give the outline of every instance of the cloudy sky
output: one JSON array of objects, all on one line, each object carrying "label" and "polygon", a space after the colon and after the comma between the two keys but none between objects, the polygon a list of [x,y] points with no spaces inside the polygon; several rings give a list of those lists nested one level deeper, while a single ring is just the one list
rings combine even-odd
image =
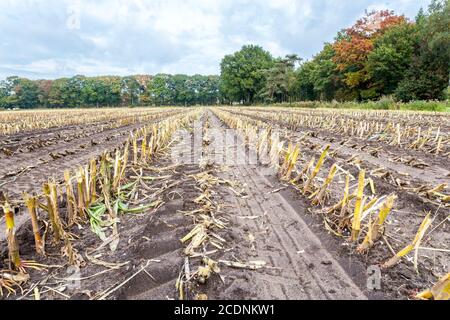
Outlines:
[{"label": "cloudy sky", "polygon": [[244,44],[259,44],[276,56],[295,52],[304,58],[309,58],[321,49],[323,42],[332,40],[338,30],[351,25],[368,10],[389,8],[412,18],[421,7],[427,7],[431,0],[254,0],[147,0],[62,0],[0,0],[0,79],[13,74],[34,79],[43,78],[53,78],[83,74],[88,76],[101,75],[153,74],[157,73],[218,74],[220,61],[223,56],[237,50]]}]

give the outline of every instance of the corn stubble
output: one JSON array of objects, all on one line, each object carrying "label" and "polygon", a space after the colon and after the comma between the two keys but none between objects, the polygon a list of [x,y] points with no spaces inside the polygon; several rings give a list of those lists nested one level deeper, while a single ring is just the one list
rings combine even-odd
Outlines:
[{"label": "corn stubble", "polygon": [[[172,135],[178,128],[191,122],[198,114],[198,109],[185,115],[173,115],[158,123],[132,132],[123,149],[117,149],[113,156],[105,152],[97,159],[91,159],[86,166],[74,170],[72,175],[70,169],[64,172],[63,183],[59,186],[52,177],[42,187],[43,195],[23,194],[23,203],[30,215],[37,256],[45,257],[45,249],[46,239],[42,234],[46,235],[47,227],[51,232],[53,246],[61,245],[61,255],[66,258],[69,265],[81,265],[85,263],[81,254],[73,246],[73,242],[77,240],[71,232],[71,228],[76,225],[80,226],[89,222],[92,231],[104,241],[108,240],[107,230],[111,229],[111,236],[116,238],[116,241],[109,241],[110,248],[114,251],[118,243],[118,232],[119,214],[133,214],[156,208],[162,203],[157,201],[131,209],[126,203],[130,194],[122,185],[128,179],[126,174],[136,166],[145,165],[155,157],[163,152],[170,142]],[[16,237],[14,219],[14,210],[8,201],[3,200],[2,207],[5,214],[10,266],[9,271],[0,271],[0,296],[4,294],[4,289],[9,294],[16,294],[16,288],[21,288],[29,279],[26,268],[42,269],[49,267],[32,261],[21,260],[19,247]],[[152,119],[157,116],[144,113],[141,119]],[[65,210],[61,211],[60,199],[65,198]],[[130,145],[132,149],[132,161],[128,162]],[[46,216],[39,217],[39,210],[45,212]],[[58,190],[64,191],[59,194]]]},{"label": "corn stubble", "polygon": [[[441,157],[450,157],[449,145],[450,137],[434,124],[434,115],[407,115],[416,122],[425,124],[414,126],[404,122],[402,113],[380,111],[372,114],[356,111],[318,110],[314,112],[288,109],[276,113],[269,108],[241,109],[237,114],[232,109],[218,108],[212,111],[225,123],[238,131],[246,145],[278,172],[279,179],[285,183],[290,184],[318,210],[328,231],[349,241],[358,253],[367,254],[369,250],[375,250],[385,232],[388,217],[395,212],[396,194],[385,196],[377,194],[378,189],[371,177],[392,181],[398,186],[423,198],[448,207],[450,197],[446,192],[447,185],[427,186],[408,186],[398,179],[394,180],[390,172],[382,167],[366,172],[360,159],[356,154],[342,165],[334,159],[341,149],[332,150],[330,145],[313,147],[320,152],[311,156],[305,140],[315,133],[306,133],[298,140],[294,141],[277,131],[315,129],[321,128],[341,135],[347,139],[368,137],[377,142],[402,149],[417,150]],[[167,119],[131,132],[125,145],[111,153],[106,153],[73,171],[64,171],[64,184],[58,185],[52,177],[43,186],[43,196],[24,194],[23,200],[31,219],[36,252],[40,257],[45,255],[45,238],[41,232],[49,227],[54,245],[62,243],[62,252],[70,264],[81,264],[83,258],[73,247],[72,242],[76,241],[70,231],[76,225],[89,224],[92,231],[103,241],[114,238],[109,247],[114,251],[119,240],[118,224],[122,215],[141,213],[149,209],[157,208],[161,203],[157,201],[131,208],[129,204],[138,192],[138,187],[144,185],[145,178],[138,171],[166,150],[176,129],[190,122],[200,114],[197,110],[184,116],[175,115]],[[212,274],[220,272],[217,262],[207,257],[202,251],[208,244],[220,251],[225,241],[214,230],[226,228],[227,222],[214,216],[217,205],[211,199],[211,187],[217,184],[231,184],[205,172],[191,177],[201,192],[194,201],[201,208],[184,214],[193,217],[194,227],[180,240],[185,246],[186,263],[176,283],[180,299],[186,298],[186,290],[194,278],[200,283],[206,283]],[[13,271],[0,273],[0,295],[3,287],[9,294],[29,280],[26,271],[27,262],[21,260],[14,225],[14,212],[9,203],[4,201],[3,208],[6,217],[9,258]],[[382,265],[386,268],[393,267],[404,257],[414,251],[414,266],[418,272],[418,249],[433,221],[430,212],[422,222],[413,241]],[[437,282],[434,287],[417,295],[421,299],[449,299],[449,274]],[[261,268],[259,264],[252,265],[239,262],[222,261],[223,264],[238,268]],[[13,132],[24,128],[15,118],[11,127],[3,127],[4,131]],[[191,270],[189,258],[203,256],[197,270]],[[348,171],[342,169],[340,165],[358,167],[357,179]],[[382,148],[373,148],[368,152],[377,158],[382,153]],[[157,115],[142,113],[141,119],[155,119]],[[65,197],[66,211],[61,210],[59,199]],[[207,137],[209,122],[207,118],[202,129]],[[412,164],[414,159],[405,160],[400,158],[393,161]],[[43,216],[38,213],[47,212],[48,223]],[[262,119],[266,119],[272,123],[254,118],[255,113]],[[138,175],[132,178],[128,176],[131,171]],[[44,122],[38,122],[37,126],[45,127]],[[40,267],[35,263],[31,262],[29,266]],[[427,166],[416,161],[417,166]],[[352,180],[358,184],[351,185]]]},{"label": "corn stubble", "polygon": [[[448,136],[444,137],[438,128],[434,138],[431,129],[425,132],[420,128],[404,127],[398,122],[368,122],[364,119],[360,120],[344,120],[340,117],[346,112],[338,111],[314,112],[319,115],[313,115],[308,111],[276,110],[269,108],[241,108],[237,113],[234,109],[220,108],[213,111],[223,122],[240,133],[249,148],[253,148],[260,157],[268,153],[272,167],[277,169],[280,180],[293,184],[301,193],[309,198],[313,206],[320,206],[326,228],[332,233],[341,237],[348,235],[350,242],[354,243],[357,252],[366,253],[382,238],[389,215],[394,211],[397,195],[379,196],[373,179],[366,176],[366,172],[361,166],[362,162],[356,155],[346,162],[359,168],[358,181],[356,188],[352,190],[349,183],[355,178],[334,162],[323,179],[319,177],[322,167],[333,159],[339,150],[331,151],[329,145],[324,147],[317,162],[314,157],[305,159],[301,152],[303,140],[307,134],[299,141],[272,139],[266,133],[275,131],[273,123],[281,123],[280,131],[287,127],[291,130],[298,130],[323,128],[345,135],[362,137],[375,136],[378,141],[403,148],[419,149],[430,153],[450,155],[447,145],[450,141]],[[418,257],[417,253],[419,245],[432,220],[428,214],[413,242],[383,265],[390,268],[411,251],[415,250],[414,265],[417,271]],[[450,196],[443,192],[447,186],[442,184],[438,186],[411,190],[428,199],[438,199],[440,203],[447,206]],[[335,205],[325,206],[330,199],[329,193],[338,178],[338,183],[343,183],[343,196]],[[390,179],[390,172],[382,168],[370,171],[370,175],[385,179]],[[250,144],[252,132],[262,132],[255,147]],[[365,117],[367,113],[352,112],[348,115],[356,119]],[[371,155],[378,156],[382,148],[370,151]],[[435,120],[430,116],[428,125],[433,126]],[[370,196],[363,193],[367,185],[370,192]],[[318,176],[322,183],[317,185],[315,181]],[[275,135],[288,137],[288,133]],[[384,117],[391,114],[379,112]],[[345,176],[344,181],[340,178],[343,172]],[[267,122],[259,120],[267,118]]]}]

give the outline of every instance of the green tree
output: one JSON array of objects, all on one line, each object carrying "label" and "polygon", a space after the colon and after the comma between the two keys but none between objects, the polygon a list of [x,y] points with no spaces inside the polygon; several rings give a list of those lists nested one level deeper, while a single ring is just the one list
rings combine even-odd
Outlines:
[{"label": "green tree", "polygon": [[134,105],[139,103],[139,96],[141,92],[141,87],[139,83],[136,78],[137,77],[132,76],[122,77],[121,97],[123,106],[124,105]]},{"label": "green tree", "polygon": [[266,79],[264,88],[261,90],[260,95],[262,99],[268,102],[281,102],[288,101],[295,79],[294,69],[297,62],[301,60],[297,55],[293,54],[294,55],[288,55],[284,58],[280,58],[275,60],[273,67],[266,71]]},{"label": "green tree", "polygon": [[449,84],[450,64],[450,0],[433,0],[426,15],[422,13],[417,17],[416,21],[418,29],[418,44],[415,46],[411,64],[406,73],[404,80],[401,81],[395,93],[397,98],[404,101],[415,100],[443,99]]},{"label": "green tree", "polygon": [[376,96],[387,95],[394,93],[400,82],[405,76],[406,71],[409,67],[411,63],[413,51],[416,44],[417,34],[417,26],[409,21],[392,27],[381,36],[374,41],[374,50],[369,54],[366,66],[369,77],[373,80],[372,86],[377,91]]},{"label": "green tree", "polygon": [[247,104],[252,104],[259,93],[264,87],[266,78],[266,71],[270,69],[274,64],[274,60],[270,53],[263,50],[260,46],[250,45],[244,45],[241,50],[230,55],[226,55],[222,60],[221,65],[221,82],[220,89],[224,97],[231,102],[239,102],[243,101]]},{"label": "green tree", "polygon": [[17,84],[14,89],[17,100],[17,106],[21,108],[27,109],[35,107],[39,105],[39,89],[36,82],[23,78],[19,78]]},{"label": "green tree", "polygon": [[316,99],[316,95],[314,89],[314,84],[312,76],[314,67],[314,61],[306,61],[300,66],[296,72],[296,77],[295,90],[300,101],[311,101]]},{"label": "green tree", "polygon": [[342,80],[343,76],[337,69],[337,66],[333,59],[335,54],[332,44],[326,43],[322,51],[311,60],[301,65],[296,74],[297,81],[296,84],[296,89],[299,96],[300,100],[331,100],[335,98],[338,90],[344,90],[344,85]]}]

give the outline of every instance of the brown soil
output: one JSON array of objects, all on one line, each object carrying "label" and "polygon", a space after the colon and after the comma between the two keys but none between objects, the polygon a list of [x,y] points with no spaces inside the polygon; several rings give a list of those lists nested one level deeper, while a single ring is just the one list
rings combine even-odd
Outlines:
[{"label": "brown soil", "polygon": [[[77,277],[82,281],[73,287],[73,280],[67,280],[72,270],[60,256],[60,246],[48,245],[46,259],[35,256],[30,222],[25,219],[17,234],[23,259],[38,261],[48,265],[62,265],[48,270],[30,271],[31,281],[24,288],[24,293],[10,298],[32,299],[35,285],[40,289],[42,299],[92,299],[102,297],[106,299],[178,299],[179,295],[175,286],[177,279],[185,264],[184,246],[179,240],[193,228],[193,219],[182,213],[200,208],[194,201],[199,192],[192,175],[209,170],[210,174],[239,186],[232,189],[226,184],[214,187],[212,200],[219,208],[215,214],[228,221],[227,227],[217,233],[226,240],[225,247],[208,256],[217,261],[263,261],[267,264],[259,270],[239,269],[220,264],[221,273],[212,275],[205,285],[192,280],[186,297],[192,299],[199,293],[205,294],[212,299],[405,299],[414,291],[430,286],[449,264],[449,256],[438,252],[421,251],[419,262],[420,275],[416,274],[410,262],[404,261],[391,269],[382,271],[382,287],[380,291],[369,291],[366,286],[368,266],[379,264],[393,255],[382,240],[366,255],[355,254],[354,246],[324,230],[322,217],[315,212],[307,199],[291,186],[282,184],[276,176],[261,165],[243,164],[239,161],[225,165],[215,160],[222,154],[237,160],[242,158],[242,140],[231,132],[234,143],[223,148],[219,140],[203,146],[202,159],[209,159],[207,168],[200,167],[197,152],[179,141],[171,146],[197,161],[191,165],[183,159],[172,160],[168,154],[159,158],[148,167],[143,167],[143,176],[166,177],[148,185],[161,193],[157,196],[165,203],[157,209],[134,215],[121,215],[119,245],[113,253],[107,246],[96,251],[94,256],[101,261],[126,264],[117,268],[109,268],[89,260],[85,252],[98,248],[102,242],[85,224],[81,230],[75,227],[70,231],[80,238],[74,242],[74,247],[83,257],[84,262]],[[113,129],[81,138],[66,145],[58,143],[49,147],[59,153],[72,148],[79,150],[78,154],[51,160],[47,157],[52,149],[33,150],[36,155],[20,158],[21,154],[14,155],[8,165],[15,169],[28,165],[37,166],[17,177],[17,185],[9,191],[17,194],[24,190],[35,191],[51,173],[60,178],[63,170],[76,168],[108,147],[113,148],[123,143],[127,134],[134,126]],[[395,251],[411,240],[426,210],[438,210],[433,203],[426,203],[415,194],[401,193],[395,212],[389,218],[386,234]],[[425,178],[417,171],[402,164],[393,164],[385,159],[358,151],[365,167],[384,166],[394,173],[403,170],[409,170],[411,183],[436,183],[442,178],[436,170]],[[449,249],[449,224],[444,222],[421,245]],[[351,148],[342,148],[334,159],[356,176],[358,168],[342,162],[353,154]],[[202,127],[207,119],[213,129],[224,130],[228,128],[212,113],[206,110],[198,126]],[[316,136],[304,143],[312,148],[304,150],[306,157],[318,156],[320,151],[312,145],[325,143],[326,139]],[[388,194],[396,189],[390,182],[374,178],[378,194]],[[7,248],[6,243],[0,239],[0,269],[6,268]],[[188,258],[193,271],[200,265],[201,258]],[[47,163],[41,168],[36,165],[36,159],[46,157]],[[325,163],[323,171],[327,172],[333,162]],[[340,190],[332,190],[331,199],[340,194]],[[89,144],[93,138],[103,148]],[[436,217],[437,222],[443,221],[447,214]],[[299,137],[292,131],[292,140]],[[432,165],[437,171],[443,168]],[[165,168],[157,172],[153,168]],[[41,181],[29,183],[29,179]],[[206,252],[215,248],[207,247]]]}]

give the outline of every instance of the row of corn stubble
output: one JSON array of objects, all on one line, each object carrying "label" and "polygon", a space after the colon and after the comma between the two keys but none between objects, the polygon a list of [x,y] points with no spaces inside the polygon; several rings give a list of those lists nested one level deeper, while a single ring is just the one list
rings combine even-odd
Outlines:
[{"label": "row of corn stubble", "polygon": [[[323,146],[321,154],[318,160],[304,158],[299,146],[289,141],[281,141],[278,134],[274,134],[274,128],[268,123],[240,115],[230,110],[221,108],[213,111],[225,124],[239,132],[245,144],[261,157],[268,157],[271,166],[277,169],[280,180],[291,184],[309,200],[312,206],[321,206],[318,212],[322,213],[325,226],[329,231],[341,237],[346,237],[350,243],[354,244],[358,253],[364,253],[371,249],[377,241],[384,237],[384,225],[395,204],[396,194],[369,197],[364,195],[364,190],[366,186],[375,191],[372,179],[366,177],[366,172],[363,168],[359,172],[355,189],[351,193],[349,182],[352,177],[350,173],[334,162],[322,180],[317,177],[330,153],[330,145]],[[426,232],[431,226],[433,219],[430,212],[425,217],[411,242],[391,258],[380,264],[384,268],[391,268],[412,251],[416,251],[414,263],[417,270],[417,251]],[[439,280],[432,289],[419,293],[415,298],[424,299],[450,299],[450,273]],[[337,172],[345,174],[345,185],[342,196],[337,203],[326,206],[330,199],[329,193]]]},{"label": "row of corn stubble", "polygon": [[17,294],[17,288],[22,291],[23,287],[30,279],[28,268],[43,270],[54,267],[35,261],[21,259],[19,244],[16,234],[14,215],[24,206],[30,216],[37,259],[44,261],[46,254],[46,245],[59,246],[62,257],[66,257],[68,265],[79,265],[85,262],[72,244],[78,240],[74,226],[88,224],[91,230],[103,241],[108,241],[113,252],[117,247],[119,239],[117,223],[121,214],[141,212],[153,206],[154,204],[132,208],[127,206],[127,171],[151,162],[169,146],[172,136],[176,130],[191,123],[199,114],[199,110],[195,109],[184,114],[168,112],[164,120],[141,127],[131,132],[125,144],[111,152],[104,151],[98,158],[91,159],[88,164],[73,171],[65,170],[63,183],[57,183],[52,176],[42,187],[43,193],[39,195],[23,193],[23,199],[9,200],[7,195],[1,194],[0,204],[5,217],[8,257],[6,269],[0,270],[0,297],[6,294]]}]

